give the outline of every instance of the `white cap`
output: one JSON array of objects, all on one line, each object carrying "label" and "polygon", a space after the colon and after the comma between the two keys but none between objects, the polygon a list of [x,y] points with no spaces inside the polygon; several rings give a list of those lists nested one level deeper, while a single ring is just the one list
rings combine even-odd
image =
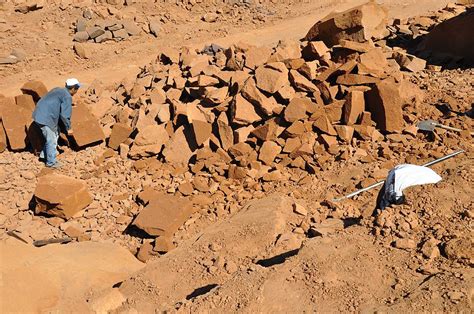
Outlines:
[{"label": "white cap", "polygon": [[80,87],[83,85],[75,78],[70,78],[66,80],[66,87],[72,87],[76,86]]}]

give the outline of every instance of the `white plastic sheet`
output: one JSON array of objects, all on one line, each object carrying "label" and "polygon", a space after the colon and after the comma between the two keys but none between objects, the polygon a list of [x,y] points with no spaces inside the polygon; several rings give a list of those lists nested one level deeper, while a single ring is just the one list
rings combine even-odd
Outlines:
[{"label": "white plastic sheet", "polygon": [[429,168],[421,166],[409,164],[403,164],[397,166],[389,171],[384,188],[384,193],[380,203],[380,208],[382,209],[391,204],[397,203],[399,199],[403,198],[403,190],[409,187],[417,185],[430,184],[437,183],[443,179],[435,172]]}]

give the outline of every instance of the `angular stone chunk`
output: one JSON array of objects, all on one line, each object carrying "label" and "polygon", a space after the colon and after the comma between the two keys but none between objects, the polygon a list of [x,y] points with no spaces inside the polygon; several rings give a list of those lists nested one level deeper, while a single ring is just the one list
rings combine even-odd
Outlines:
[{"label": "angular stone chunk", "polygon": [[76,143],[79,147],[83,147],[88,145],[95,144],[101,142],[106,138],[101,127],[97,119],[88,108],[84,105],[77,105],[72,108],[71,126],[73,131],[73,136]]},{"label": "angular stone chunk", "polygon": [[36,213],[44,213],[60,217],[66,219],[70,218],[90,204],[92,200],[85,181],[76,179],[62,175],[56,174],[47,174],[39,178],[34,194],[36,202],[37,202],[35,210]]},{"label": "angular stone chunk", "polygon": [[355,124],[362,113],[365,109],[365,105],[364,94],[362,91],[358,91],[354,90],[349,93],[346,98],[343,108],[343,122],[348,125]]},{"label": "angular stone chunk", "polygon": [[5,131],[3,125],[3,124],[0,120],[0,153],[4,151],[7,147],[7,139]]},{"label": "angular stone chunk", "polygon": [[[281,61],[276,64],[281,63],[277,71],[275,63],[273,67],[268,66],[270,65],[258,67],[255,72],[256,83],[258,88],[269,93],[273,94],[285,86],[288,82],[288,72],[285,66]],[[283,65],[283,67],[280,66]]]},{"label": "angular stone chunk", "polygon": [[253,104],[248,101],[240,94],[238,94],[235,99],[234,106],[234,113],[233,122],[240,125],[246,125],[251,124],[262,119],[256,112]]},{"label": "angular stone chunk", "polygon": [[[0,103],[0,112],[4,130],[5,131],[10,149],[15,151],[18,150],[22,150],[26,148],[28,142],[27,137],[27,129],[32,120],[31,116],[31,112],[24,108],[16,105],[11,106],[11,105],[4,106]],[[13,103],[14,105],[14,98]]]},{"label": "angular stone chunk", "polygon": [[268,141],[264,142],[260,149],[258,159],[267,165],[271,165],[273,162],[276,156],[281,152],[282,148],[276,143],[272,141]]},{"label": "angular stone chunk", "polygon": [[27,94],[32,96],[35,102],[36,102],[42,97],[47,94],[48,91],[45,85],[40,81],[32,80],[33,81],[29,81],[26,83],[21,87],[21,92],[22,90],[23,94]]},{"label": "angular stone chunk", "polygon": [[129,137],[132,132],[132,128],[125,124],[121,123],[115,123],[113,127],[112,128],[111,135],[108,142],[108,146],[113,149],[118,149],[119,145],[125,141]]},{"label": "angular stone chunk", "polygon": [[194,212],[194,210],[192,202],[186,199],[181,197],[163,194],[157,194],[142,211],[141,211],[133,222],[134,225],[152,236],[159,236],[172,237],[179,227],[183,225],[187,219],[189,219]]},{"label": "angular stone chunk", "polygon": [[175,132],[172,136],[170,140],[165,144],[163,151],[163,155],[166,161],[175,164],[183,165],[187,165],[193,153],[196,148],[196,143],[192,131],[190,127],[180,126]]},{"label": "angular stone chunk", "polygon": [[23,94],[15,97],[16,104],[19,106],[24,108],[32,113],[34,110],[36,105],[34,101],[32,96],[27,94]]},{"label": "angular stone chunk", "polygon": [[370,39],[381,39],[389,34],[386,28],[388,21],[388,15],[386,10],[381,6],[374,2],[370,2],[365,4],[352,8],[343,12],[331,13],[313,26],[305,36],[305,40],[314,41],[318,39],[323,41],[327,46],[331,47],[339,43],[342,39],[358,42],[364,42]]},{"label": "angular stone chunk", "polygon": [[372,114],[372,119],[376,122],[377,126],[380,130],[389,132],[400,131],[403,129],[404,125],[402,110],[402,100],[397,83],[391,79],[387,79],[374,84],[371,90],[366,93],[366,104],[367,108]]},{"label": "angular stone chunk", "polygon": [[329,135],[337,135],[336,131],[329,120],[326,115],[322,115],[314,121],[313,125],[320,130],[320,131]]},{"label": "angular stone chunk", "polygon": [[307,117],[306,113],[307,109],[307,102],[308,100],[304,98],[295,98],[290,101],[290,102],[286,108],[285,107],[284,116],[285,120],[289,122],[294,122],[303,118]]},{"label": "angular stone chunk", "polygon": [[338,125],[334,126],[335,129],[339,138],[349,144],[352,139],[354,132],[354,128],[351,126],[341,125]]}]

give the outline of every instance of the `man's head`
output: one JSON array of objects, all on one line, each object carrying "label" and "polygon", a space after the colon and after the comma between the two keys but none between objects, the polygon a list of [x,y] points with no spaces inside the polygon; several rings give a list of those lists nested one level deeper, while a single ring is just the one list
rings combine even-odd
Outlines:
[{"label": "man's head", "polygon": [[78,90],[81,86],[81,85],[77,79],[75,78],[69,78],[71,79],[67,79],[65,85],[71,95],[71,96],[75,95]]}]

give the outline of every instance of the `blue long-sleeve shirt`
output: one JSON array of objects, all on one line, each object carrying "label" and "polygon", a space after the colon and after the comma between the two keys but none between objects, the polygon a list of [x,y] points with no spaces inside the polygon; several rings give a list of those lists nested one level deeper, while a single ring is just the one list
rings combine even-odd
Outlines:
[{"label": "blue long-sleeve shirt", "polygon": [[59,120],[60,118],[67,130],[71,128],[72,98],[72,96],[66,88],[54,88],[39,100],[33,113],[33,119],[36,123],[50,127],[53,130],[57,132]]}]

